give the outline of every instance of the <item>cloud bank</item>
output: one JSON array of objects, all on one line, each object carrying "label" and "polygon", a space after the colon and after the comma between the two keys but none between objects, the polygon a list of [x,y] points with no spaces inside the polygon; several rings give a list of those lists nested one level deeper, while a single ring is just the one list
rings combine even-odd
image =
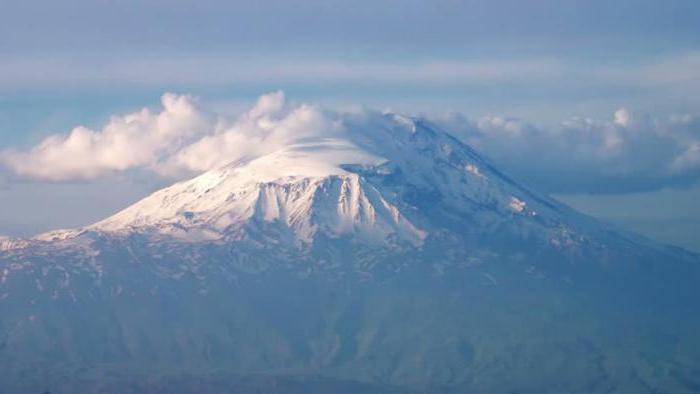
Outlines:
[{"label": "cloud bank", "polygon": [[664,118],[656,118],[621,108],[612,114],[611,119],[602,121],[585,118],[575,118],[562,122],[558,126],[548,128],[536,126],[521,119],[498,116],[490,116],[479,119],[470,119],[458,114],[440,118],[436,122],[487,156],[511,174],[545,191],[556,193],[620,193],[657,190],[668,187],[683,187],[693,185],[700,177],[700,117],[692,115],[677,115]]},{"label": "cloud bank", "polygon": [[[344,129],[343,114],[307,104],[294,105],[287,102],[282,92],[274,92],[260,97],[250,109],[233,119],[206,111],[195,98],[187,95],[164,94],[158,111],[148,109],[112,118],[99,130],[79,126],[65,134],[53,135],[27,150],[8,149],[0,152],[0,164],[18,177],[47,181],[86,180],[137,169],[149,171],[162,177],[177,179],[243,159],[274,151],[294,140],[317,136],[329,136]],[[679,115],[661,119],[623,109],[617,111],[607,120],[576,118],[565,121],[556,127],[539,127],[521,119],[496,116],[472,119],[460,114],[432,118],[433,123],[467,142],[514,176],[548,192],[621,193],[692,185],[700,178],[700,116]]]}]

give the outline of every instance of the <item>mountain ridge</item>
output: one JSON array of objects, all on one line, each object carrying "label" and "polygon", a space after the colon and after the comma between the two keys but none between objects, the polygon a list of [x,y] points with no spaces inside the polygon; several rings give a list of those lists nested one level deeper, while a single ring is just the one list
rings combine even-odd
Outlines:
[{"label": "mountain ridge", "polygon": [[[225,239],[228,231],[261,216],[264,223],[282,219],[307,244],[319,223],[312,223],[310,215],[317,214],[336,224],[336,229],[326,229],[326,235],[341,235],[342,223],[367,224],[381,218],[381,237],[406,236],[410,243],[417,245],[432,231],[443,231],[445,223],[434,223],[419,212],[440,204],[468,219],[485,228],[505,225],[514,220],[521,220],[523,232],[532,231],[533,226],[549,234],[541,236],[555,243],[565,243],[564,239],[554,239],[556,231],[564,238],[569,227],[583,226],[583,215],[574,215],[573,211],[512,181],[470,148],[424,121],[392,114],[381,114],[357,128],[358,118],[347,119],[345,138],[306,138],[259,157],[238,161],[160,190],[116,214],[94,224],[78,229],[53,231],[37,236],[36,240],[68,239],[89,231],[105,233],[146,232],[164,232],[166,228],[184,241]],[[330,195],[320,198],[324,193],[333,193],[337,201],[329,201]],[[337,181],[339,190],[327,190]],[[316,209],[315,204],[323,205],[323,213]],[[421,216],[414,223],[408,216]],[[358,230],[370,228],[357,225]],[[304,194],[290,197],[290,193]]]},{"label": "mountain ridge", "polygon": [[535,392],[602,393],[611,391],[692,393],[698,384],[700,314],[696,302],[696,284],[700,274],[700,257],[617,230],[515,182],[470,148],[424,121],[384,114],[336,118],[332,138],[307,136],[255,157],[247,157],[156,192],[111,217],[84,228],[53,231],[28,240],[0,239],[0,392],[72,391],[83,382],[100,382],[99,392],[125,392],[136,387],[186,393],[228,391],[280,381],[279,392],[310,391],[337,392],[346,388],[428,392]]}]

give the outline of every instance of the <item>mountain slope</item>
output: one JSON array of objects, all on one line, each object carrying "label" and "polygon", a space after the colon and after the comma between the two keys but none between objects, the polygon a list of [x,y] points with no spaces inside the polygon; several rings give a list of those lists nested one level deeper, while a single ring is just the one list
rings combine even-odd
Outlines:
[{"label": "mountain slope", "polygon": [[[149,237],[171,238],[186,242],[241,242],[269,231],[286,247],[308,249],[318,237],[338,238],[349,237],[363,244],[409,245],[415,248],[424,246],[426,239],[459,238],[465,243],[475,243],[467,237],[499,239],[491,235],[498,232],[510,242],[513,238],[566,253],[597,252],[610,247],[617,253],[622,245],[619,240],[630,236],[612,233],[608,228],[544,196],[538,195],[508,178],[475,152],[447,134],[422,121],[385,113],[368,119],[349,116],[344,119],[345,132],[331,137],[303,138],[267,154],[238,161],[159,191],[109,218],[83,229],[53,232],[39,236],[37,240],[54,240],[92,233],[113,236],[138,234]],[[645,248],[652,242],[642,241]]]},{"label": "mountain slope", "polygon": [[128,387],[179,392],[218,392],[263,384],[262,392],[274,391],[265,382],[286,382],[287,393],[300,389],[334,392],[355,387],[382,392],[413,389],[430,392],[659,392],[692,392],[699,386],[700,348],[696,333],[700,326],[694,288],[700,276],[697,256],[609,228],[513,181],[470,148],[426,122],[391,114],[341,115],[327,134],[290,140],[277,149],[248,157],[161,190],[108,218],[85,228],[50,232],[29,240],[0,239],[0,392],[73,391],[79,382],[89,382],[95,392],[124,392]]}]

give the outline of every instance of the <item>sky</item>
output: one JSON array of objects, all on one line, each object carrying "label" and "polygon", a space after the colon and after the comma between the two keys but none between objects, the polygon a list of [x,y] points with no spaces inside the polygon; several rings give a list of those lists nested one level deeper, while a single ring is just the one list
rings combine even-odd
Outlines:
[{"label": "sky", "polygon": [[584,0],[470,0],[242,1],[66,0],[59,2],[1,0],[0,5],[0,234],[24,236],[55,228],[85,225],[108,215],[164,185],[206,167],[184,159],[173,169],[174,146],[183,147],[200,133],[214,133],[220,119],[234,119],[268,92],[284,91],[287,101],[314,104],[339,111],[390,110],[428,117],[478,149],[519,179],[588,213],[659,240],[700,251],[700,183],[700,4],[695,0]]}]

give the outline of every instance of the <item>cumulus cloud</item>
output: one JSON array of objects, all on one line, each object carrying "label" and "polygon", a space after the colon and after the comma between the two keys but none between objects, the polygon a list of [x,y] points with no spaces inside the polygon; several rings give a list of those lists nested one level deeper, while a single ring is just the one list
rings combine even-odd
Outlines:
[{"label": "cumulus cloud", "polygon": [[339,131],[341,125],[319,107],[304,104],[296,106],[287,105],[283,92],[279,91],[261,96],[253,107],[230,124],[218,128],[212,133],[184,147],[166,161],[164,168],[165,172],[176,173],[183,171],[199,172],[218,167],[234,161],[255,157],[274,151],[294,141],[318,135],[330,136]]},{"label": "cumulus cloud", "polygon": [[162,110],[157,112],[146,109],[122,116],[113,117],[100,131],[80,126],[64,135],[53,135],[46,138],[36,146],[26,151],[8,150],[0,152],[0,162],[18,176],[40,180],[59,181],[92,179],[110,173],[135,169],[146,169],[165,177],[176,178],[211,169],[235,161],[270,152],[291,142],[318,134],[329,135],[338,130],[340,125],[318,107],[306,104],[294,106],[287,105],[283,92],[279,91],[261,96],[253,107],[233,120],[209,114],[198,106],[196,99],[186,95],[164,94],[161,100]]},{"label": "cumulus cloud", "polygon": [[539,127],[521,119],[498,116],[489,116],[479,119],[471,119],[459,114],[455,114],[437,119],[436,123],[449,130],[486,155],[512,175],[546,191],[566,193],[616,193],[657,190],[666,187],[688,186],[700,179],[700,118],[690,115],[656,118],[621,108],[612,114],[611,119],[600,121],[584,118],[575,118],[565,121],[554,127]]},{"label": "cumulus cloud", "polygon": [[[306,104],[294,105],[288,103],[282,92],[273,92],[260,97],[250,109],[234,118],[212,114],[200,107],[197,100],[187,95],[164,94],[160,111],[146,109],[110,119],[99,131],[79,126],[66,134],[50,136],[34,147],[24,151],[8,150],[0,152],[0,163],[21,177],[53,181],[95,178],[110,173],[141,169],[169,178],[180,178],[240,160],[256,157],[309,137],[330,137],[342,132],[350,132],[343,123],[343,114]],[[554,127],[539,127],[522,119],[494,116],[472,119],[460,114],[433,118],[433,123],[454,134],[483,153],[510,174],[548,192],[620,193],[689,185],[700,179],[700,118],[692,115],[657,118],[621,108],[605,121],[574,117]]]},{"label": "cumulus cloud", "polygon": [[203,134],[210,133],[211,121],[196,105],[195,100],[191,96],[168,94],[161,96],[162,111],[155,113],[148,109],[121,116],[114,116],[100,131],[81,126],[74,128],[69,134],[49,136],[36,146],[27,151],[7,150],[0,153],[0,162],[21,176],[32,178],[55,181],[94,178],[109,172],[126,170],[138,167],[157,168],[162,159],[174,153],[178,147]]}]

